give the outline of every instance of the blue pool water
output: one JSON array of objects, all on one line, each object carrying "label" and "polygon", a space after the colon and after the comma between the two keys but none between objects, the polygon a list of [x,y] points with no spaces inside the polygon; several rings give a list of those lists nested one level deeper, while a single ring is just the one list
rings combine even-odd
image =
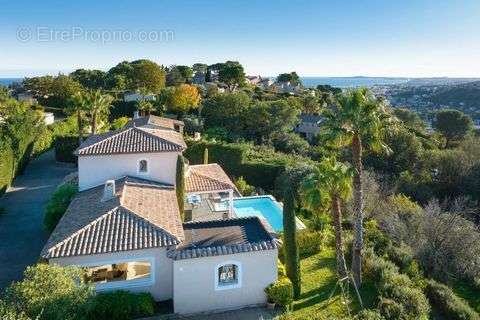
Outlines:
[{"label": "blue pool water", "polygon": [[233,200],[233,205],[235,214],[239,217],[256,216],[266,219],[270,224],[275,231],[283,231],[283,210],[279,203],[273,200],[269,197],[254,197],[252,198],[247,198],[243,199],[239,198]]}]

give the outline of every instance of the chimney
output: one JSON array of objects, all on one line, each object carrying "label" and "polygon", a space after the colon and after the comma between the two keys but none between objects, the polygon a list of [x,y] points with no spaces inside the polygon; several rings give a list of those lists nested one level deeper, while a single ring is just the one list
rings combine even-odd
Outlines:
[{"label": "chimney", "polygon": [[139,117],[139,111],[134,111],[133,114],[133,119],[138,119]]},{"label": "chimney", "polygon": [[104,185],[104,189],[103,196],[101,200],[102,202],[107,201],[114,198],[115,196],[115,180],[107,180]]}]

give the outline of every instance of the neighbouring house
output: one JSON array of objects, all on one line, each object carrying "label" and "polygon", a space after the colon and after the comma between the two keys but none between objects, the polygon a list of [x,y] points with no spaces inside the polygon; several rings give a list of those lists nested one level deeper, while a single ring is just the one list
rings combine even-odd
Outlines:
[{"label": "neighbouring house", "polygon": [[303,87],[299,84],[294,84],[289,81],[287,82],[276,82],[274,85],[275,91],[277,91],[279,93],[298,94],[303,92]]},{"label": "neighbouring house", "polygon": [[275,82],[272,79],[268,78],[264,78],[256,85],[258,86],[262,89],[267,91],[272,89],[272,85],[273,86]]},{"label": "neighbouring house", "polygon": [[256,76],[246,76],[245,79],[246,82],[253,85],[257,85],[261,83],[263,79],[262,78],[262,77],[258,75]]},{"label": "neighbouring house", "polygon": [[175,187],[176,165],[177,157],[187,148],[179,129],[184,126],[176,120],[150,116],[131,120],[123,129],[90,137],[77,149],[79,190],[51,235],[40,255],[50,263],[81,266],[86,272],[86,279],[93,282],[97,291],[124,289],[136,292],[150,292],[157,301],[173,299],[174,312],[181,314],[187,314],[264,304],[267,300],[263,289],[277,279],[278,239],[267,221],[256,216],[236,218],[232,209],[233,197],[241,196],[232,181],[218,164],[194,165],[187,166],[185,178],[186,194],[186,213],[190,210],[189,222],[182,222]]},{"label": "neighbouring house", "polygon": [[37,104],[38,102],[33,93],[28,91],[26,92],[18,93],[17,96],[17,100],[21,102],[24,102],[30,104]]},{"label": "neighbouring house", "polygon": [[47,125],[53,124],[55,120],[54,114],[51,112],[44,112],[43,116],[44,124]]},{"label": "neighbouring house", "polygon": [[205,84],[206,80],[206,72],[200,71],[196,71],[193,76],[192,79],[192,84],[203,85]]},{"label": "neighbouring house", "polygon": [[155,101],[156,99],[154,94],[149,94],[145,95],[138,92],[127,92],[125,93],[124,94],[124,101],[127,102],[138,102],[143,100],[150,101]]},{"label": "neighbouring house", "polygon": [[320,115],[301,114],[299,117],[300,123],[295,127],[294,131],[296,132],[308,140],[312,139],[319,134],[320,130],[320,125],[323,119]]}]

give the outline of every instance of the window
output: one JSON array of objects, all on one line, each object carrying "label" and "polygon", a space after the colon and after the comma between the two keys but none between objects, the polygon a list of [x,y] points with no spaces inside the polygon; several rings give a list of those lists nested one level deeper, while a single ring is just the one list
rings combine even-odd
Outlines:
[{"label": "window", "polygon": [[144,174],[148,173],[148,161],[144,159],[143,159],[138,162],[138,173],[140,173]]},{"label": "window", "polygon": [[241,264],[237,262],[226,262],[217,266],[215,270],[215,289],[218,290],[230,289],[237,288],[241,287]]},{"label": "window", "polygon": [[90,283],[99,284],[102,286],[106,286],[111,287],[118,283],[120,287],[128,282],[130,284],[150,282],[153,282],[152,272],[152,264],[151,260],[145,260],[143,261],[132,261],[116,263],[96,265],[83,267],[85,274],[85,281]]}]

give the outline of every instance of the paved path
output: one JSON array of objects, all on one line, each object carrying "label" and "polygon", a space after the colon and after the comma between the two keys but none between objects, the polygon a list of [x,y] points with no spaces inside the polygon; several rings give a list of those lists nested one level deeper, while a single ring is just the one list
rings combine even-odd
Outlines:
[{"label": "paved path", "polygon": [[13,184],[0,200],[0,207],[5,209],[5,213],[0,215],[0,289],[6,287],[12,280],[20,280],[25,267],[36,262],[42,248],[48,237],[43,228],[43,220],[44,208],[49,199],[51,194],[66,175],[75,170],[70,164],[60,164],[55,162],[53,151],[49,151],[30,162],[23,175],[17,177]]},{"label": "paved path", "polygon": [[218,313],[214,313],[198,314],[189,316],[169,315],[165,315],[146,318],[142,318],[141,320],[273,320],[276,316],[280,314],[280,310],[268,310],[267,308],[259,307],[252,307],[235,310],[222,312]]}]

